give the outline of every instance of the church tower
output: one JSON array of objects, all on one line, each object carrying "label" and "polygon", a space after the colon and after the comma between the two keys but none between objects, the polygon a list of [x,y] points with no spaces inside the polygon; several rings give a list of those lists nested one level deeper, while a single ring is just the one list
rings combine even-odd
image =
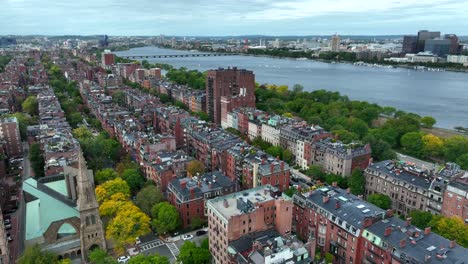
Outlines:
[{"label": "church tower", "polygon": [[77,204],[80,215],[81,224],[80,229],[82,260],[87,261],[90,250],[97,248],[107,250],[103,225],[98,211],[99,205],[95,196],[94,185],[92,179],[93,175],[91,170],[88,170],[82,152],[80,151],[78,163],[77,188],[78,197]]}]

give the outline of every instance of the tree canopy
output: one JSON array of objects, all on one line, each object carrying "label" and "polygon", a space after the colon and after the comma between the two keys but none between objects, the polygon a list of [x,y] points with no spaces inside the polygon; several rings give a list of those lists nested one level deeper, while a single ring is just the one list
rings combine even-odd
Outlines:
[{"label": "tree canopy", "polygon": [[121,193],[128,197],[130,196],[130,188],[126,182],[120,178],[115,178],[114,180],[110,180],[96,187],[95,191],[96,193],[96,197],[98,202],[101,203],[111,198],[113,194]]},{"label": "tree canopy", "polygon": [[36,97],[34,96],[30,96],[26,98],[26,100],[22,103],[22,107],[23,111],[24,111],[31,115],[31,116],[38,115],[38,102]]},{"label": "tree canopy", "polygon": [[45,163],[43,155],[43,153],[40,147],[40,143],[32,143],[30,147],[29,154],[29,158],[31,162],[31,166],[34,172],[35,176],[35,178],[39,178],[44,176],[45,172],[44,170]]},{"label": "tree canopy", "polygon": [[349,177],[348,182],[348,187],[349,187],[352,194],[357,195],[363,195],[365,190],[364,191],[365,183],[365,178],[363,174],[362,170],[358,169],[354,169],[351,176]]},{"label": "tree canopy", "polygon": [[161,234],[173,231],[179,227],[180,223],[179,213],[176,208],[167,202],[162,202],[153,206],[151,210],[151,214],[153,219],[152,224],[159,234]]},{"label": "tree canopy", "polygon": [[142,187],[145,182],[145,178],[141,174],[139,170],[135,169],[127,169],[122,173],[121,178],[125,181],[126,181],[130,189],[133,193],[137,192]]},{"label": "tree canopy", "polygon": [[187,171],[190,176],[197,176],[199,173],[200,175],[204,174],[205,170],[205,166],[204,165],[201,161],[197,160],[194,160],[190,162],[189,163],[187,166]]},{"label": "tree canopy", "polygon": [[117,261],[104,250],[99,248],[96,248],[90,252],[88,258],[90,263],[93,264],[117,264]]},{"label": "tree canopy", "polygon": [[160,189],[157,187],[151,184],[144,187],[140,190],[136,196],[136,200],[135,202],[138,207],[144,212],[148,215],[151,215],[151,209],[154,205],[163,201],[164,197]]},{"label": "tree canopy", "polygon": [[377,206],[382,209],[386,210],[391,208],[392,202],[389,196],[382,194],[372,194],[368,196],[367,201]]},{"label": "tree canopy", "polygon": [[42,251],[39,245],[35,245],[35,246],[30,247],[25,250],[18,260],[18,264],[60,264],[60,261],[58,260],[58,256],[53,253],[49,251]]},{"label": "tree canopy", "polygon": [[186,241],[181,247],[180,249],[180,253],[177,259],[183,263],[186,264],[206,264],[211,263],[211,259],[212,257],[210,253],[208,248],[204,247],[197,247],[195,243],[190,241]]},{"label": "tree canopy", "polygon": [[95,173],[95,181],[98,185],[110,180],[116,179],[118,175],[117,174],[114,169],[109,168],[105,168],[107,169],[100,170]]},{"label": "tree canopy", "polygon": [[130,259],[127,264],[170,264],[170,261],[166,258],[168,257],[157,255],[151,255],[147,256],[140,254]]}]

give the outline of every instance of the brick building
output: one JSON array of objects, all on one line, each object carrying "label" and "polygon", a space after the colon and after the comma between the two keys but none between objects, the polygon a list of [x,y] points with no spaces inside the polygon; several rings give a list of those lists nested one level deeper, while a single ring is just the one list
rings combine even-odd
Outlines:
[{"label": "brick building", "polygon": [[182,178],[187,176],[187,170],[186,170],[188,163],[194,160],[193,158],[187,155],[182,151],[175,152],[161,152],[157,155],[155,160],[149,164],[145,162],[144,169],[147,179],[155,181],[156,186],[158,186],[162,192],[166,191],[169,184],[173,179],[178,178]]},{"label": "brick building", "polygon": [[193,219],[198,218],[202,220],[207,220],[207,213],[205,207],[207,200],[220,196],[229,194],[236,191],[236,186],[234,182],[219,172],[211,172],[191,178],[184,178],[174,179],[169,183],[167,191],[167,199],[171,204],[177,208],[184,228],[191,226]]},{"label": "brick building", "polygon": [[468,224],[468,173],[462,177],[448,184],[444,194],[441,214],[447,217],[457,216],[464,220],[465,224]]},{"label": "brick building", "polygon": [[0,120],[0,139],[5,142],[6,153],[9,158],[15,158],[22,157],[23,153],[23,149],[20,134],[19,127],[19,123],[16,117],[7,117],[9,118],[4,118]]},{"label": "brick building", "polygon": [[104,67],[109,66],[115,64],[115,54],[111,53],[109,50],[105,50],[103,54],[102,52],[102,64]]},{"label": "brick building", "polygon": [[215,123],[220,124],[224,113],[225,117],[231,110],[241,106],[248,107],[255,107],[255,77],[252,71],[248,71],[243,69],[238,69],[234,67],[226,69],[220,68],[216,70],[212,70],[208,71],[206,83],[206,94],[207,112]]},{"label": "brick building", "polygon": [[238,263],[234,253],[231,255],[228,249],[230,243],[250,234],[274,228],[279,234],[284,235],[290,234],[291,230],[292,208],[292,201],[278,196],[278,194],[272,186],[266,185],[236,193],[218,197],[210,200],[207,203],[208,212],[209,242],[209,248],[212,253],[215,263]]}]

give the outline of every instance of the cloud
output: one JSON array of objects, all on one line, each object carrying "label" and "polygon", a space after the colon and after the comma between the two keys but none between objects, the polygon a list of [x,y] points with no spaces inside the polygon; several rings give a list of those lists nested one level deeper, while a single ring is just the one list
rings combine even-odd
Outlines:
[{"label": "cloud", "polygon": [[[383,34],[416,31],[418,27],[467,34],[468,22],[465,15],[468,10],[468,1],[442,0],[386,0],[236,0],[87,0],[72,1],[68,0],[4,0],[0,14],[1,27],[0,34],[93,34],[106,32],[112,35],[125,35],[138,34],[155,35],[161,33],[183,35],[269,34],[281,35],[290,34],[311,34],[341,32],[345,34],[363,34],[370,32]],[[454,26],[453,21],[458,21]]]}]

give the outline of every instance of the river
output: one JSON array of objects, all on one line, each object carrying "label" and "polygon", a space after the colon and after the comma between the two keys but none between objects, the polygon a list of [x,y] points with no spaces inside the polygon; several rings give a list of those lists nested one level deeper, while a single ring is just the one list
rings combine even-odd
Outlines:
[{"label": "river", "polygon": [[[346,64],[334,64],[308,60],[283,59],[263,57],[243,56],[223,56],[219,57],[196,57],[149,59],[147,60],[152,63],[158,62],[171,64],[175,67],[182,67],[204,71],[221,67],[234,67],[243,68],[254,71],[257,83],[267,83],[279,85],[285,84],[291,87],[295,84],[302,84],[307,91],[322,89],[337,91],[353,100],[363,100],[376,103],[382,106],[391,106],[406,111],[416,113],[422,116],[430,115],[437,119],[437,127],[447,128],[451,129],[456,126],[468,127],[468,73],[448,72],[434,72],[410,70],[402,68],[379,68]],[[154,47],[143,47],[129,50],[116,52],[117,55],[148,55],[185,54],[190,52]]]}]

